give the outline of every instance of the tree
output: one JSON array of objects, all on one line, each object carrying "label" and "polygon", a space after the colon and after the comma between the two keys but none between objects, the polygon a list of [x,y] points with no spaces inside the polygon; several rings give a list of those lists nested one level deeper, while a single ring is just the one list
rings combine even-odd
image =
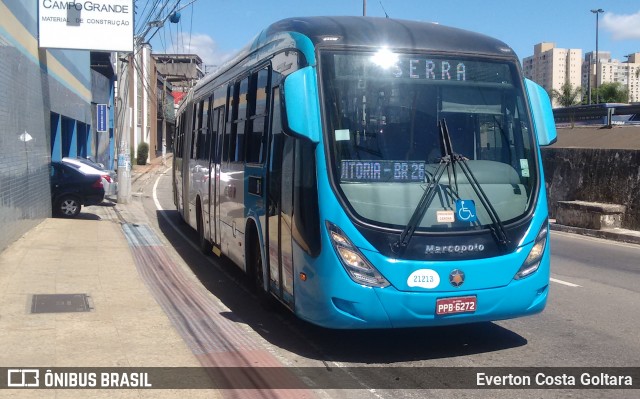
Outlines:
[{"label": "tree", "polygon": [[[629,94],[627,89],[619,82],[609,82],[607,83],[603,83],[598,89],[600,103],[628,103],[629,98]],[[592,102],[595,103],[596,95],[595,90],[592,94]]]},{"label": "tree", "polygon": [[551,93],[551,98],[556,100],[559,105],[563,107],[566,107],[578,104],[580,101],[582,95],[582,91],[581,87],[577,87],[574,89],[572,85],[568,81],[561,86],[560,90],[553,89]]}]

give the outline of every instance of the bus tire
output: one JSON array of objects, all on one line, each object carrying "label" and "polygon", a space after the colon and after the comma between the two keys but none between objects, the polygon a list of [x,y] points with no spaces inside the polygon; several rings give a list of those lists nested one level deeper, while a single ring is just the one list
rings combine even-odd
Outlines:
[{"label": "bus tire", "polygon": [[250,271],[249,277],[250,276],[254,290],[260,304],[264,309],[271,310],[274,304],[274,300],[268,291],[268,284],[266,289],[265,287],[264,274],[264,263],[262,257],[260,245],[260,241],[257,234],[255,226],[251,226],[252,232],[250,236],[251,243],[250,244],[250,252],[249,257],[250,263],[249,267]]}]

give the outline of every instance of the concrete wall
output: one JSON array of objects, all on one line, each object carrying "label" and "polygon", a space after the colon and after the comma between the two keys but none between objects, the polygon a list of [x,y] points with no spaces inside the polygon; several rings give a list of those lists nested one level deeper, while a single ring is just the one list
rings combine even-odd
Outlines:
[{"label": "concrete wall", "polygon": [[51,127],[52,113],[87,126],[91,126],[91,81],[89,71],[89,52],[39,49],[37,41],[37,2],[18,0],[0,0],[0,247],[0,251],[51,214],[51,205],[49,181],[49,163],[51,159]]},{"label": "concrete wall", "polygon": [[627,229],[640,230],[640,150],[601,149],[591,148],[543,148],[542,152],[551,218],[556,218],[557,201],[566,200],[577,200],[619,204],[627,206],[622,222],[622,227]]}]

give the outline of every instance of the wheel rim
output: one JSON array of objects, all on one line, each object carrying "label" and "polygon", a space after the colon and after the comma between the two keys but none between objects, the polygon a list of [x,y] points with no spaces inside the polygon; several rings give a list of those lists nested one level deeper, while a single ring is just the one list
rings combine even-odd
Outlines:
[{"label": "wheel rim", "polygon": [[72,199],[65,199],[61,204],[60,208],[61,212],[65,215],[72,215],[76,213],[78,206],[76,201]]}]

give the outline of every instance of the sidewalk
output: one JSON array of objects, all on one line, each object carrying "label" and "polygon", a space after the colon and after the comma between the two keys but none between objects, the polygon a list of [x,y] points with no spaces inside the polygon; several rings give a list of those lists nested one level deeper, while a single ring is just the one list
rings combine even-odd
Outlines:
[{"label": "sidewalk", "polygon": [[[0,367],[38,367],[201,367],[199,362],[154,298],[140,276],[128,241],[119,222],[110,216],[114,214],[113,205],[89,207],[76,219],[48,218],[0,253],[0,340],[2,347],[0,354]],[[93,397],[140,398],[217,397],[216,392],[208,390],[149,390],[135,389],[113,390],[93,390],[3,389],[0,393],[1,397],[34,398],[82,398]],[[47,301],[49,294],[86,294],[87,300],[74,301],[79,298],[59,297],[52,301]],[[32,313],[39,310],[51,311],[70,304],[63,312]],[[150,165],[144,172],[152,170],[155,165]]]},{"label": "sidewalk", "polygon": [[596,230],[570,226],[562,225],[556,223],[555,220],[550,220],[550,230],[559,231],[568,233],[577,234],[593,237],[634,244],[640,244],[640,231],[616,228]]}]

